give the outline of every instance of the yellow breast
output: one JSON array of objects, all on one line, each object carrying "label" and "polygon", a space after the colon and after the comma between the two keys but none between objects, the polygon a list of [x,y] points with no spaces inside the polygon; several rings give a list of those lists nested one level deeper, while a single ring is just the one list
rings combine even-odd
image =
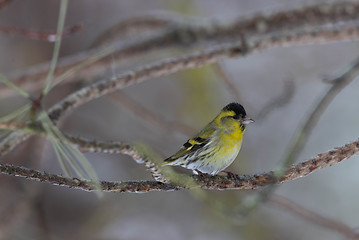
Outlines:
[{"label": "yellow breast", "polygon": [[222,139],[222,144],[225,146],[229,146],[234,145],[241,144],[243,136],[243,130],[242,132],[239,128],[238,130],[231,132],[227,132],[223,131],[221,139]]}]

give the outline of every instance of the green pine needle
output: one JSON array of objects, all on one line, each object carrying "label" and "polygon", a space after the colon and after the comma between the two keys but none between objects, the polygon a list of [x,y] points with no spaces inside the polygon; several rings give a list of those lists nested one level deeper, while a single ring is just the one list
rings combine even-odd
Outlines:
[{"label": "green pine needle", "polygon": [[66,175],[71,176],[71,170],[81,179],[91,179],[97,190],[96,192],[98,196],[102,196],[101,184],[96,173],[91,165],[88,161],[79,150],[75,148],[51,121],[46,112],[40,112],[40,120],[43,126],[45,131],[51,142],[57,156],[59,160],[60,165],[62,169]]},{"label": "green pine needle", "polygon": [[6,85],[11,88],[16,92],[25,98],[29,99],[30,97],[29,93],[28,93],[17,86],[5,77],[4,75],[0,74],[0,81],[4,83]]},{"label": "green pine needle", "polygon": [[4,122],[12,120],[18,118],[22,118],[25,114],[26,113],[30,110],[31,106],[30,104],[27,104],[9,114],[0,118],[0,122]]},{"label": "green pine needle", "polygon": [[42,93],[45,95],[50,91],[51,87],[51,83],[57,64],[61,43],[66,15],[67,10],[68,0],[61,0],[59,15],[57,28],[55,44],[54,47],[50,67]]}]

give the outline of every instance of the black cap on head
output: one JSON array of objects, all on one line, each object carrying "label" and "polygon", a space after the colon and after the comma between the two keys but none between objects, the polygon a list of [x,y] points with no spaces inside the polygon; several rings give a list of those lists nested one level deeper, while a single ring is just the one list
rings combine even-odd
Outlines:
[{"label": "black cap on head", "polygon": [[227,105],[222,109],[225,111],[234,111],[236,115],[241,116],[243,119],[246,115],[246,114],[245,110],[241,104],[233,102],[234,103],[231,103]]}]

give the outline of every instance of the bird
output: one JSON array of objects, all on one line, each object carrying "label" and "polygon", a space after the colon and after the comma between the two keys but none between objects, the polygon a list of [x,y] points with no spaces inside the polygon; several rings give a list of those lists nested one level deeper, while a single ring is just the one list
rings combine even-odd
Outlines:
[{"label": "bird", "polygon": [[225,106],[216,117],[192,138],[187,141],[178,151],[178,152],[164,160],[162,166],[180,166],[192,170],[194,174],[206,174],[215,175],[228,167],[236,158],[241,148],[244,133],[247,124],[254,122],[254,120],[248,117],[244,108],[240,103],[232,102]]}]

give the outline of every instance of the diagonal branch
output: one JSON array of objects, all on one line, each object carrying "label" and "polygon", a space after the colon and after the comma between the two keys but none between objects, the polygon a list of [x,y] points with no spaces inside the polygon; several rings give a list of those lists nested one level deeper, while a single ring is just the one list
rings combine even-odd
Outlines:
[{"label": "diagonal branch", "polygon": [[[284,159],[281,163],[277,168],[276,173],[277,178],[280,178],[285,171],[290,165],[294,163],[297,158],[304,147],[306,142],[315,126],[319,120],[320,117],[330,103],[341,90],[342,90],[358,76],[359,72],[359,58],[357,58],[352,64],[339,74],[331,81],[333,84],[320,99],[312,111],[308,116],[304,124],[297,130],[292,139],[292,143],[293,142],[289,148],[289,150]],[[255,201],[251,202],[251,204],[242,208],[242,214],[247,214],[254,210],[262,202],[268,199],[271,193],[276,189],[277,185],[273,185],[275,184],[269,186],[257,195]]]},{"label": "diagonal branch", "polygon": [[293,142],[289,148],[288,146],[289,151],[285,157],[282,163],[285,167],[295,162],[298,157],[300,153],[303,149],[312,131],[318,122],[320,117],[328,106],[343,89],[349,84],[356,79],[359,74],[359,58],[357,58],[342,72],[332,80],[332,85],[322,97],[308,116],[304,123],[300,128],[295,134],[293,138]]},{"label": "diagonal branch", "polygon": [[292,98],[293,98],[295,90],[295,85],[293,80],[288,80],[284,82],[283,90],[282,90],[281,94],[268,101],[267,104],[264,105],[259,112],[254,118],[260,120],[264,119],[267,115],[276,109],[281,107],[289,103]]},{"label": "diagonal branch", "polygon": [[315,212],[305,208],[294,202],[282,196],[278,195],[274,195],[270,197],[270,202],[289,212],[306,220],[315,224],[339,233],[343,235],[349,239],[359,239],[359,234],[353,229],[343,223],[323,216]]},{"label": "diagonal branch", "polygon": [[[303,177],[319,169],[333,165],[351,157],[359,153],[359,139],[353,142],[326,152],[306,161],[293,166],[287,170],[285,175],[280,178],[277,183],[282,183]],[[198,186],[204,189],[226,190],[229,189],[254,189],[266,186],[272,184],[275,179],[274,171],[271,171],[266,173],[253,175],[231,175],[231,177],[222,176],[218,175],[214,176],[204,175],[199,176],[192,175]],[[31,180],[46,182],[55,185],[65,186],[88,191],[94,191],[97,187],[90,181],[82,180],[75,178],[68,178],[61,176],[38,171],[22,167],[0,163],[0,172],[3,174],[27,178]],[[102,191],[111,192],[131,192],[168,191],[179,190],[184,188],[173,184],[153,181],[139,181],[111,182],[104,181],[100,183]]]},{"label": "diagonal branch", "polygon": [[[149,53],[150,51],[172,47],[183,47],[192,48],[201,44],[210,45],[222,43],[227,43],[239,41],[242,33],[249,39],[256,39],[259,41],[273,35],[284,34],[289,31],[307,31],[308,38],[313,39],[309,30],[317,27],[321,25],[330,27],[334,24],[341,23],[341,27],[335,30],[338,34],[327,35],[321,38],[321,42],[330,42],[334,40],[352,40],[352,36],[357,33],[356,27],[353,28],[352,21],[358,20],[359,12],[359,3],[343,3],[321,4],[292,10],[288,10],[269,14],[259,14],[253,17],[245,19],[241,18],[227,25],[210,24],[205,26],[201,26],[180,24],[173,24],[159,32],[145,38],[125,43],[117,43],[110,47],[113,49],[99,58],[101,59],[81,70],[76,71],[76,75],[70,76],[66,80],[85,79],[89,76],[95,77],[105,71],[114,60],[109,54],[116,54],[116,64],[131,57]],[[41,88],[48,69],[49,64],[47,63],[32,68],[19,75],[12,77],[12,81],[17,85],[29,91],[35,90]],[[103,47],[102,48],[82,52],[60,60],[54,76],[58,77],[66,72],[78,64],[103,51]],[[0,97],[6,97],[13,93],[7,89],[1,89]],[[289,35],[287,40],[291,40]]]},{"label": "diagonal branch", "polygon": [[151,30],[162,29],[169,26],[171,24],[181,24],[181,20],[183,23],[183,17],[174,12],[157,12],[144,15],[134,16],[128,19],[121,20],[116,24],[108,29],[101,35],[96,39],[92,45],[94,47],[102,46],[107,43],[109,43],[115,39],[123,39],[124,37],[128,37],[128,35],[134,35],[132,33],[139,34],[143,35],[144,30]]}]

